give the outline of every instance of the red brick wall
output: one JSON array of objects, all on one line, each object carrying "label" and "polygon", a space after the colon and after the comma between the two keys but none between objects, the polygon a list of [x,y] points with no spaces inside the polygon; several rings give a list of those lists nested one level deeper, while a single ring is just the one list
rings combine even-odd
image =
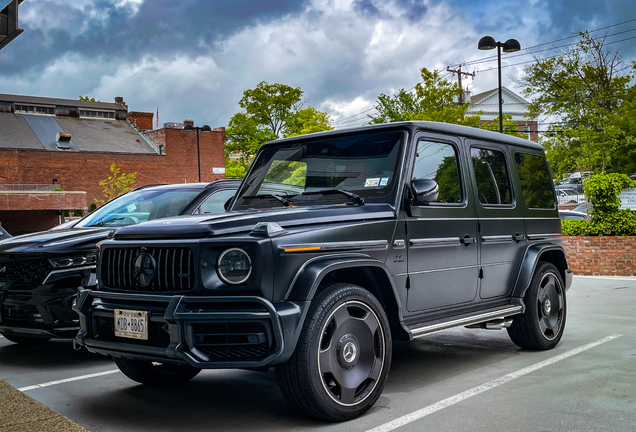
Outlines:
[{"label": "red brick wall", "polygon": [[136,125],[137,128],[141,130],[153,130],[153,120],[154,114],[152,113],[131,111],[127,113],[127,117],[131,124]]},{"label": "red brick wall", "polygon": [[2,211],[9,210],[78,210],[76,209],[88,210],[88,206],[86,202],[86,192],[61,192],[57,191],[45,192],[30,192],[4,191],[0,190],[0,221],[2,221]]},{"label": "red brick wall", "polygon": [[636,276],[636,237],[627,236],[623,237],[608,236],[598,237],[585,237],[563,236],[563,243],[569,267],[576,275],[601,276]]},{"label": "red brick wall", "polygon": [[[0,150],[0,183],[15,184],[50,184],[53,178],[57,178],[64,191],[87,191],[86,199],[88,206],[97,198],[102,198],[102,189],[98,183],[110,174],[110,164],[114,161],[123,173],[137,172],[135,187],[156,183],[190,183],[198,181],[196,132],[189,132],[177,129],[161,129],[145,135],[157,146],[164,145],[164,155],[150,154],[95,153],[81,152],[66,153],[42,150]],[[224,167],[224,131],[200,132],[201,164],[202,181],[206,182],[224,178],[225,175],[212,175],[212,167]]]}]

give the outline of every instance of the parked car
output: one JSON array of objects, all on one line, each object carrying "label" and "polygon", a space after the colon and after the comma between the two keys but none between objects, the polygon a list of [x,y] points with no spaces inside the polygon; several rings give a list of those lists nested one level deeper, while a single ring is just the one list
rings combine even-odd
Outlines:
[{"label": "parked car", "polygon": [[0,241],[3,240],[7,239],[12,236],[7,232],[7,231],[3,229],[1,225],[0,226]]},{"label": "parked car", "polygon": [[[132,380],[155,387],[186,383],[202,369],[276,369],[277,381],[288,402],[314,416],[335,421],[352,419],[367,411],[381,395],[390,369],[393,339],[410,340],[455,327],[506,328],[514,344],[527,349],[544,350],[556,347],[563,334],[566,316],[566,293],[572,278],[563,249],[556,198],[543,147],[531,141],[469,127],[429,122],[401,122],[307,135],[275,141],[261,147],[226,214],[163,220],[125,227],[99,245],[97,289],[81,291],[74,308],[80,315],[81,329],[74,343],[93,352],[112,356],[119,369]],[[273,184],[279,193],[270,193]]]},{"label": "parked car", "polygon": [[79,287],[89,287],[95,285],[96,244],[104,239],[116,229],[146,221],[180,215],[224,213],[224,203],[235,193],[240,182],[235,180],[225,180],[212,183],[157,185],[138,188],[112,201],[85,217],[65,226],[61,229],[14,237],[0,242],[0,334],[10,341],[31,345],[44,343],[51,338],[64,337],[74,337],[79,329],[78,316],[71,308],[71,303],[76,296]]},{"label": "parked car", "polygon": [[559,217],[563,220],[583,220],[588,219],[588,217],[587,213],[570,210],[559,210]]},{"label": "parked car", "polygon": [[585,195],[576,191],[572,189],[557,189],[556,191],[558,198],[558,203],[561,204],[574,203],[578,203],[585,202]]}]

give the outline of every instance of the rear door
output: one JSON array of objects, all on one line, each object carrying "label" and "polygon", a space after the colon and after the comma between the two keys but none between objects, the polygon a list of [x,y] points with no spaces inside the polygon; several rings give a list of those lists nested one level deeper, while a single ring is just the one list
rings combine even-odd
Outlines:
[{"label": "rear door", "polygon": [[470,302],[476,298],[478,283],[478,267],[477,222],[474,208],[467,185],[468,174],[465,151],[459,139],[421,133],[416,136],[416,147],[411,170],[411,179],[434,179],[439,185],[439,195],[437,201],[426,205],[412,206],[411,215],[406,217],[408,260],[408,271],[410,286],[408,292],[407,309],[412,312]]},{"label": "rear door", "polygon": [[561,235],[561,224],[556,203],[552,180],[546,159],[542,151],[522,148],[510,148],[514,153],[515,167],[519,179],[520,197],[519,201],[524,213],[527,235],[529,243],[541,241],[558,239]]},{"label": "rear door", "polygon": [[485,142],[469,140],[470,164],[472,177],[475,187],[475,200],[480,231],[479,240],[480,251],[481,281],[479,294],[482,299],[492,299],[510,294],[526,246],[525,227],[522,208],[516,197],[511,175],[514,171],[510,154],[506,146]]}]

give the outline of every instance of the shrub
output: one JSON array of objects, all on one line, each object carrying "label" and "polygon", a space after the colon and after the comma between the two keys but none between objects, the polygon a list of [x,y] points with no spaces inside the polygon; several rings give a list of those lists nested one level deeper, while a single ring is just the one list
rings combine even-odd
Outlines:
[{"label": "shrub", "polygon": [[586,235],[589,223],[587,220],[561,220],[562,230],[562,236],[582,236]]},{"label": "shrub", "polygon": [[623,174],[612,173],[594,175],[585,181],[584,189],[594,206],[594,210],[591,215],[591,220],[573,221],[562,221],[562,234],[568,236],[636,236],[636,215],[631,210],[619,210],[621,202],[618,196],[624,188],[636,187],[636,181],[630,180],[628,176]]}]

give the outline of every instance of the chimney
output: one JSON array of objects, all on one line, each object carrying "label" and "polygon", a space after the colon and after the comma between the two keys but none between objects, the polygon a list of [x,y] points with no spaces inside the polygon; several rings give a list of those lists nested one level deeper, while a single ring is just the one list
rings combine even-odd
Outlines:
[{"label": "chimney", "polygon": [[126,116],[132,125],[141,130],[153,130],[153,120],[154,114],[145,112],[129,111]]},{"label": "chimney", "polygon": [[123,97],[119,96],[118,96],[116,97],[115,98],[115,103],[125,108],[126,112],[128,110],[128,106],[127,105],[124,101]]},{"label": "chimney", "polygon": [[190,125],[194,126],[194,121],[191,119],[185,119],[183,123],[184,125],[184,126],[189,124]]},{"label": "chimney", "polygon": [[56,147],[61,150],[70,150],[71,148],[70,142],[71,140],[71,133],[59,132],[56,135]]}]

